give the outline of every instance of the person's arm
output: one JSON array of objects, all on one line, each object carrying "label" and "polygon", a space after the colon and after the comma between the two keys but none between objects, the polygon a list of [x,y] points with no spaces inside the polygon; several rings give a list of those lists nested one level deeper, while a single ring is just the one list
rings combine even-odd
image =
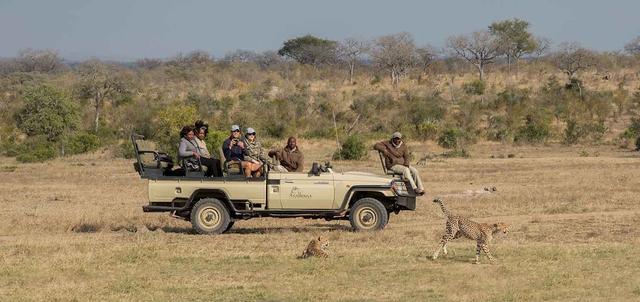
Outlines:
[{"label": "person's arm", "polygon": [[231,153],[231,149],[229,148],[230,144],[230,140],[225,140],[223,143],[222,148],[223,154],[225,158],[225,160],[230,160]]},{"label": "person's arm", "polygon": [[181,140],[180,143],[178,153],[179,157],[184,157],[182,158],[190,157],[195,155],[193,151],[187,151],[187,143],[185,140]]},{"label": "person's arm", "polygon": [[300,156],[299,161],[295,164],[297,164],[297,166],[295,170],[295,172],[302,172],[304,168],[304,156],[300,151]]},{"label": "person's arm", "polygon": [[409,149],[405,144],[404,149],[403,155],[404,161],[404,165],[408,167],[410,166],[411,155],[410,154]]},{"label": "person's arm", "polygon": [[373,148],[374,148],[374,150],[385,153],[387,152],[387,149],[384,143],[385,142],[379,142],[375,144]]}]

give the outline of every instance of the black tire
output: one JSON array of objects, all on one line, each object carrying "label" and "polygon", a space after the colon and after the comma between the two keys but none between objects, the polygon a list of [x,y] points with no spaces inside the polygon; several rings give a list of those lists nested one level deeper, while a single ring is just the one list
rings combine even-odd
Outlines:
[{"label": "black tire", "polygon": [[223,233],[227,233],[233,226],[235,222],[234,220],[231,220],[228,225],[226,229],[225,229]]},{"label": "black tire", "polygon": [[220,200],[213,198],[205,198],[199,200],[192,208],[190,217],[193,228],[200,234],[219,234],[228,230],[231,220],[228,209],[226,207]]},{"label": "black tire", "polygon": [[362,198],[355,202],[351,208],[349,218],[352,227],[354,231],[369,231],[382,230],[387,225],[389,218],[389,214],[385,207],[379,200],[372,198]]}]

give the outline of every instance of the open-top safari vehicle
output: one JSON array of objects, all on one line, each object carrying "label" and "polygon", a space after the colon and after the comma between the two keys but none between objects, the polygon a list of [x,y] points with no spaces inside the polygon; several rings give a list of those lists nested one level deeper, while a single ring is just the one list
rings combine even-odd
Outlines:
[{"label": "open-top safari vehicle", "polygon": [[205,177],[201,167],[194,169],[175,168],[170,157],[155,150],[145,150],[140,148],[142,136],[134,134],[130,137],[136,153],[135,169],[142,179],[147,179],[149,204],[142,207],[144,212],[170,212],[173,216],[190,221],[197,232],[204,234],[216,234],[228,231],[236,220],[263,217],[299,217],[330,220],[337,219],[348,219],[354,230],[360,231],[384,229],[392,212],[397,214],[403,210],[416,210],[416,194],[408,184],[390,171],[385,171],[386,176],[357,172],[335,173],[328,163],[321,165],[314,163],[309,172],[303,173],[271,171],[266,165],[263,177],[247,178],[238,171],[233,171],[226,162],[223,177]]}]

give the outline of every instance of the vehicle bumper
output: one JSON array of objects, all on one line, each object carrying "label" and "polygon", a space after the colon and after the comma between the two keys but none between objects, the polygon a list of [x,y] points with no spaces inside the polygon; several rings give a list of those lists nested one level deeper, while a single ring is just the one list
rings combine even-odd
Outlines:
[{"label": "vehicle bumper", "polygon": [[407,210],[415,210],[416,208],[416,196],[397,196],[396,199],[396,204],[401,208]]}]

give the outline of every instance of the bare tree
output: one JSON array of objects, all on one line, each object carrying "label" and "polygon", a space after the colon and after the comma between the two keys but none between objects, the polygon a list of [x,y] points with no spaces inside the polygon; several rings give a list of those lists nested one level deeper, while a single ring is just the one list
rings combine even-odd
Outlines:
[{"label": "bare tree", "polygon": [[629,53],[633,55],[640,55],[640,35],[632,40],[624,46],[624,50]]},{"label": "bare tree", "polygon": [[21,71],[28,72],[39,72],[48,73],[62,70],[65,66],[62,59],[55,50],[40,50],[27,49],[19,51],[17,63]]},{"label": "bare tree", "polygon": [[499,54],[499,45],[496,40],[495,36],[487,31],[478,31],[468,35],[464,35],[451,37],[446,41],[447,46],[455,55],[460,57],[472,64],[477,68],[479,75],[479,79],[482,81],[484,77],[484,69],[486,65],[493,63],[495,59]]},{"label": "bare tree", "polygon": [[138,68],[145,69],[149,70],[157,68],[161,66],[162,66],[163,62],[161,59],[151,58],[143,58],[141,59],[140,59],[135,62],[135,66]]},{"label": "bare tree", "polygon": [[348,66],[349,70],[349,83],[352,84],[356,65],[361,58],[363,54],[367,52],[370,48],[369,42],[362,40],[354,38],[348,38],[338,44],[338,55],[343,62]]},{"label": "bare tree", "polygon": [[80,97],[92,101],[95,109],[94,128],[95,133],[99,130],[99,122],[101,111],[105,101],[120,96],[127,92],[127,88],[128,80],[122,71],[117,66],[106,64],[96,59],[92,59],[81,64],[78,69],[81,79],[77,90]]},{"label": "bare tree", "polygon": [[533,51],[531,54],[534,58],[536,60],[540,59],[543,56],[550,50],[551,44],[551,40],[547,38],[541,37],[536,37],[536,43],[537,47]]},{"label": "bare tree", "polygon": [[416,49],[417,56],[418,60],[418,65],[422,73],[427,73],[429,68],[431,67],[436,60],[438,56],[439,50],[431,45],[426,46],[422,47]]},{"label": "bare tree", "polygon": [[558,68],[566,74],[570,80],[574,78],[578,71],[591,67],[594,63],[595,57],[593,52],[580,46],[578,43],[569,43],[565,42],[558,47],[561,49],[552,55],[552,61],[555,65]]},{"label": "bare tree", "polygon": [[400,78],[406,74],[409,68],[414,67],[417,61],[415,44],[411,35],[406,32],[405,32],[383,36],[376,39],[375,44],[371,52],[372,57],[377,66],[389,72],[391,77],[393,86],[396,87],[400,80]]}]

